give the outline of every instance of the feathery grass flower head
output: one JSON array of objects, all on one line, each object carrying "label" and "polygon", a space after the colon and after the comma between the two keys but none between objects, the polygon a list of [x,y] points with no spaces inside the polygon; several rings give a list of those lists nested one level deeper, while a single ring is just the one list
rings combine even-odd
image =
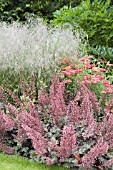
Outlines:
[{"label": "feathery grass flower head", "polygon": [[42,19],[38,18],[36,19],[32,18],[28,18],[27,23],[23,24],[17,22],[13,22],[10,24],[8,24],[4,22],[1,24],[0,33],[0,66],[2,70],[10,69],[10,68],[18,72],[20,69],[26,71],[24,70],[29,69],[31,71],[38,71],[40,76],[42,69],[46,69],[46,71],[50,69],[50,67],[54,67],[54,71],[56,68],[55,59],[58,57],[71,56],[71,57],[76,53],[83,53],[81,45],[83,44],[81,40],[81,35],[83,35],[83,31],[82,33],[76,31],[73,35],[73,32],[70,26],[70,28],[52,27],[51,26],[44,23]]}]

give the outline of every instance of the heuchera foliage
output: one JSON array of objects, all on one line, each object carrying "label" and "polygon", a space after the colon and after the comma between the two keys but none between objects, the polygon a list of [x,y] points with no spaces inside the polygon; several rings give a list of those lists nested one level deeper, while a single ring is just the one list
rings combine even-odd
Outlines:
[{"label": "heuchera foliage", "polygon": [[[97,100],[95,94],[88,89],[84,84],[78,81],[78,86],[75,90],[75,97],[67,99],[68,103],[64,97],[66,92],[65,87],[66,81],[61,82],[57,76],[54,76],[48,94],[44,88],[38,91],[38,102],[34,101],[36,93],[34,93],[30,99],[30,92],[23,88],[22,89],[23,97],[22,95],[21,100],[13,94],[10,90],[7,90],[12,97],[15,101],[15,106],[11,104],[5,105],[5,110],[9,112],[7,115],[4,110],[0,110],[0,147],[4,149],[1,144],[5,145],[4,135],[7,131],[14,127],[17,129],[17,134],[12,133],[12,137],[16,138],[21,144],[25,142],[29,139],[31,140],[34,150],[31,152],[35,154],[34,159],[44,162],[48,165],[55,164],[61,164],[67,167],[81,167],[90,168],[94,167],[102,169],[108,166],[111,166],[113,162],[112,156],[110,156],[110,151],[113,147],[113,115],[111,111],[112,106],[108,103],[105,110],[104,116],[100,122],[97,121],[94,115],[97,114],[99,117],[101,110],[100,106]],[[31,85],[33,91],[34,86],[32,81],[28,88],[29,90]],[[113,99],[111,96],[111,102]]]}]

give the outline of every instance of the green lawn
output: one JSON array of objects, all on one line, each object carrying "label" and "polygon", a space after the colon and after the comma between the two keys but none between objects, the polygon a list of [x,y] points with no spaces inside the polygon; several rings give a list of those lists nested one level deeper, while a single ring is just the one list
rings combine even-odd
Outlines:
[{"label": "green lawn", "polygon": [[2,154],[0,154],[0,170],[72,170],[70,169],[69,169],[53,165],[51,166],[47,166],[43,164],[39,164],[35,162],[31,161],[27,159],[16,156],[11,156],[13,155],[8,156],[7,154],[7,156]]}]

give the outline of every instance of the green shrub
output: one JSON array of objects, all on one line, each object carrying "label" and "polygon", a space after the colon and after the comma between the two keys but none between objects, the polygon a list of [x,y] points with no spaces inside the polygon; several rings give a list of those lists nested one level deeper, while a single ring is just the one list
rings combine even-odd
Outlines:
[{"label": "green shrub", "polygon": [[79,2],[76,0],[59,0],[32,0],[34,1],[27,0],[21,1],[23,0],[8,0],[10,1],[1,0],[0,3],[0,18],[4,20],[5,21],[17,20],[20,21],[25,21],[26,19],[25,17],[26,13],[33,13],[37,15],[42,17],[42,16],[48,19],[52,18],[52,14],[55,10],[59,9],[65,5],[69,5],[68,6],[72,5],[72,6],[80,3],[80,0]]},{"label": "green shrub", "polygon": [[52,14],[54,14],[54,18],[53,21],[51,21],[52,24],[57,25],[63,25],[63,24],[68,22],[69,23],[73,26],[74,29],[78,29],[80,27],[88,34],[89,44],[92,46],[90,47],[94,47],[97,45],[108,47],[113,47],[113,12],[113,8],[112,4],[110,7],[111,0],[103,1],[95,0],[92,2],[89,0],[85,0],[87,1],[83,1],[79,6],[75,7],[74,8],[65,6],[59,10],[58,10]]},{"label": "green shrub", "polygon": [[109,47],[101,46],[97,45],[95,48],[91,47],[88,47],[88,54],[93,55],[97,58],[100,57],[106,60],[109,60],[112,65],[113,63],[113,47]]}]

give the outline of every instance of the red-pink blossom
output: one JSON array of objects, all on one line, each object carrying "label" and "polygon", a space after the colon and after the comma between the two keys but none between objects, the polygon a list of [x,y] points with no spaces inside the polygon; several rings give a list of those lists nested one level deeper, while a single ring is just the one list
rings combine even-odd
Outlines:
[{"label": "red-pink blossom", "polygon": [[71,83],[73,81],[69,79],[67,80],[62,81],[65,83]]},{"label": "red-pink blossom", "polygon": [[104,75],[100,76],[102,75],[97,75],[95,76],[101,80],[104,80],[105,76],[104,78]]},{"label": "red-pink blossom", "polygon": [[90,78],[90,76],[86,74],[83,76],[84,80],[89,80]]},{"label": "red-pink blossom", "polygon": [[106,81],[102,82],[102,84],[106,87],[110,87],[110,81]]},{"label": "red-pink blossom", "polygon": [[72,64],[69,64],[69,66],[74,67],[76,65]]},{"label": "red-pink blossom", "polygon": [[90,61],[86,62],[85,63],[84,69],[85,68],[91,68],[91,66]]},{"label": "red-pink blossom", "polygon": [[91,84],[91,81],[86,80],[85,79],[84,84]]},{"label": "red-pink blossom", "polygon": [[98,77],[93,77],[91,80],[91,82],[95,84],[101,81],[100,80]]},{"label": "red-pink blossom", "polygon": [[76,73],[76,71],[72,69],[68,69],[70,70],[63,71],[61,72],[68,76],[71,76]]},{"label": "red-pink blossom", "polygon": [[71,69],[71,66],[66,66],[65,68],[64,66],[62,70],[66,70],[67,71]]},{"label": "red-pink blossom", "polygon": [[93,59],[95,57],[91,55],[90,55],[86,57],[89,59]]},{"label": "red-pink blossom", "polygon": [[100,68],[100,72],[106,72],[107,70],[103,68]]},{"label": "red-pink blossom", "polygon": [[112,90],[111,88],[107,90],[107,93],[112,94],[113,92],[113,88]]},{"label": "red-pink blossom", "polygon": [[70,70],[68,71],[62,71],[63,74],[68,76],[72,77],[72,74],[76,73],[75,72]]},{"label": "red-pink blossom", "polygon": [[93,83],[97,83],[104,79],[104,75],[100,76],[101,75],[91,75],[90,77],[91,79],[92,84]]},{"label": "red-pink blossom", "polygon": [[59,61],[63,59],[60,57],[55,58]]},{"label": "red-pink blossom", "polygon": [[76,68],[75,71],[75,73],[79,73],[83,72],[83,70],[78,68]]},{"label": "red-pink blossom", "polygon": [[93,67],[92,70],[97,73],[98,73],[98,67]]},{"label": "red-pink blossom", "polygon": [[60,63],[62,64],[63,65],[64,65],[68,62],[64,61]]},{"label": "red-pink blossom", "polygon": [[103,59],[101,58],[100,58],[97,60],[99,60],[103,63],[107,62]]},{"label": "red-pink blossom", "polygon": [[112,65],[113,67],[113,64],[112,64],[108,61],[106,65],[107,66],[111,67]]},{"label": "red-pink blossom", "polygon": [[80,60],[81,62],[85,62],[85,58],[81,58]]}]

